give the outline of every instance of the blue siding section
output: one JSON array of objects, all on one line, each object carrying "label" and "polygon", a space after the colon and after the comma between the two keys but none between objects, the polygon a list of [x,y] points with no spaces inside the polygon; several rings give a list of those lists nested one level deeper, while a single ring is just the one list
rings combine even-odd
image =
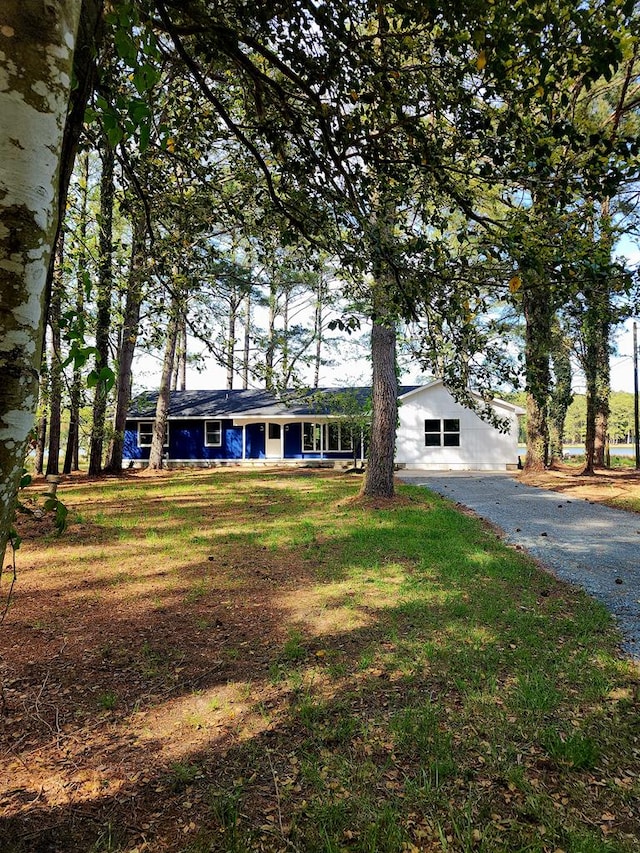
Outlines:
[{"label": "blue siding section", "polygon": [[302,458],[302,423],[292,423],[284,425],[284,452],[286,458]]},{"label": "blue siding section", "polygon": [[246,429],[246,457],[252,459],[261,459],[265,458],[265,427],[264,423],[258,423],[256,424],[247,424]]},{"label": "blue siding section", "polygon": [[138,447],[137,438],[138,440],[137,425],[138,421],[126,421],[124,440],[123,459],[141,460],[148,459],[150,448],[147,447],[143,448]]},{"label": "blue siding section", "polygon": [[[242,426],[234,426],[232,419],[218,419],[212,418],[206,420],[221,420],[222,430],[222,445],[218,447],[205,447],[205,420],[173,420],[169,422],[169,439],[168,458],[182,460],[242,460]],[[284,425],[284,451],[286,459],[353,459],[353,451],[335,452],[302,452],[302,424],[297,422]],[[246,459],[264,459],[266,455],[265,450],[265,423],[255,423],[246,425]],[[131,420],[126,422],[123,454],[125,459],[140,461],[148,460],[150,447],[138,447],[137,421]],[[360,459],[360,447],[356,453]]]},{"label": "blue siding section", "polygon": [[[218,447],[205,447],[205,420],[173,420],[169,422],[169,440],[168,459],[224,460],[231,459],[242,459],[242,427],[235,427],[231,419],[222,419],[222,445]],[[138,447],[137,421],[127,421],[125,430],[124,459],[147,460],[149,457],[150,447]]]},{"label": "blue siding section", "polygon": [[169,428],[169,458],[185,460],[191,459],[212,460],[242,459],[242,428],[234,426],[231,419],[210,419],[221,421],[221,447],[205,446],[205,420],[171,420]]}]

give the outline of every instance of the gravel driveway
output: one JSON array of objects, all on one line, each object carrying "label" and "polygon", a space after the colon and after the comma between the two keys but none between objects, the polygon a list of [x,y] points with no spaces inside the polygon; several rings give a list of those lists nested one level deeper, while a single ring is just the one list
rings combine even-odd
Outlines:
[{"label": "gravel driveway", "polygon": [[524,485],[509,474],[473,472],[437,472],[412,470],[399,472],[397,476],[405,482],[424,486],[471,509],[503,530],[508,543],[519,544],[561,579],[581,587],[607,607],[616,619],[623,637],[622,651],[640,660],[640,515],[610,508],[584,500],[568,500],[561,493]]}]

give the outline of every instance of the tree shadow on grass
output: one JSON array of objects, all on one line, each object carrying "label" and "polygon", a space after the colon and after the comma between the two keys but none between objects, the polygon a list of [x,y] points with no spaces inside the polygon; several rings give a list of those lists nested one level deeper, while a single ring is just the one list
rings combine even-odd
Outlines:
[{"label": "tree shadow on grass", "polygon": [[[510,622],[491,626],[474,621],[473,614],[432,613],[417,602],[384,609],[374,623],[356,631],[300,638],[301,656],[287,656],[280,648],[270,661],[276,673],[250,682],[251,692],[235,698],[236,709],[205,738],[189,738],[188,726],[210,725],[206,719],[177,727],[163,737],[143,737],[133,714],[104,716],[93,748],[89,732],[84,773],[77,770],[83,751],[70,749],[63,735],[60,747],[69,761],[66,785],[76,788],[65,804],[47,806],[46,795],[34,796],[33,789],[12,789],[4,801],[14,814],[0,823],[0,848],[8,853],[148,849],[157,851],[304,850],[355,849],[400,850],[401,846],[359,846],[381,813],[394,818],[396,837],[412,838],[413,829],[438,824],[447,832],[453,831],[452,812],[470,810],[471,827],[478,827],[499,810],[519,844],[536,837],[537,827],[524,815],[525,793],[509,788],[508,763],[491,749],[497,727],[507,727],[514,758],[511,769],[523,768],[534,776],[552,808],[553,796],[567,795],[578,816],[563,812],[562,820],[577,826],[591,809],[620,808],[622,797],[596,790],[585,799],[585,786],[564,788],[556,766],[538,747],[547,729],[560,724],[575,698],[561,691],[558,672],[578,652],[598,653],[598,633],[583,633],[579,642],[566,636],[567,656],[558,662],[551,649],[527,650],[529,671],[543,674],[537,682],[523,680],[512,640],[528,641],[527,628]],[[619,744],[636,737],[631,713],[608,721],[601,715],[602,687],[597,698],[582,702],[579,718],[614,725]],[[216,689],[236,682],[242,665],[208,677],[202,691],[220,695]],[[167,698],[141,713],[158,718],[173,700]],[[167,736],[184,741],[171,757],[167,754]],[[608,686],[621,677],[612,663],[606,675]],[[513,798],[514,811],[505,808],[504,792]],[[107,766],[119,762],[120,773],[107,772]],[[611,742],[601,741],[613,757]],[[489,583],[482,593],[496,593]],[[212,718],[220,710],[209,706]]]},{"label": "tree shadow on grass", "polygon": [[[628,691],[630,680],[610,657],[612,629],[601,608],[510,554],[472,519],[460,519],[439,501],[401,513],[362,512],[339,532],[310,522],[303,503],[280,508],[292,524],[279,549],[266,548],[256,536],[266,506],[279,506],[275,488],[251,497],[252,513],[246,531],[209,538],[198,560],[187,559],[148,589],[123,577],[113,588],[94,578],[74,611],[68,603],[74,586],[53,576],[43,601],[34,587],[26,620],[21,605],[8,626],[15,646],[5,651],[6,691],[10,709],[5,728],[5,780],[0,848],[10,853],[153,850],[162,851],[328,849],[391,850],[426,826],[427,805],[447,833],[453,831],[450,801],[482,825],[504,787],[502,759],[488,752],[494,726],[508,729],[507,751],[523,757],[544,727],[562,724],[580,689],[583,720],[596,711],[612,684]],[[557,767],[543,765],[536,771],[557,788]],[[532,838],[534,822],[516,812],[511,817]],[[453,522],[461,535],[443,548],[442,538]],[[617,735],[631,728],[630,716],[617,720]]]}]

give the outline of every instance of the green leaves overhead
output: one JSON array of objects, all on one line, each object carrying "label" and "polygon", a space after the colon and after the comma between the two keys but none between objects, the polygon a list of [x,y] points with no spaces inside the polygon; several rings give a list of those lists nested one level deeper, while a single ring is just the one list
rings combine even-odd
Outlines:
[{"label": "green leaves overhead", "polygon": [[[595,199],[612,196],[637,170],[639,129],[629,121],[610,134],[612,104],[600,105],[600,94],[616,84],[616,71],[634,55],[633,5],[625,0],[515,0],[431,2],[340,0],[318,3],[289,0],[276,6],[239,0],[134,0],[115,3],[106,17],[112,46],[89,118],[101,121],[111,145],[118,146],[130,185],[148,201],[148,218],[157,221],[156,276],[168,276],[171,252],[190,259],[192,291],[207,272],[206,246],[213,233],[243,234],[252,250],[268,242],[274,221],[280,246],[303,242],[330,256],[343,284],[341,293],[358,308],[332,324],[341,331],[354,331],[353,322],[379,315],[381,293],[388,323],[412,323],[420,364],[460,385],[508,376],[514,367],[512,353],[506,356],[504,310],[522,311],[528,276],[533,272],[553,307],[576,297],[576,282],[588,273],[586,232]],[[198,323],[204,327],[207,310],[199,308]]]}]

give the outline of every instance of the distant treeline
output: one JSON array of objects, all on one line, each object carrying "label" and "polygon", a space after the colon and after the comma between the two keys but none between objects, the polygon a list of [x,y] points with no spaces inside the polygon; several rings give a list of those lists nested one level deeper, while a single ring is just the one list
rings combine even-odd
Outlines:
[{"label": "distant treeline", "polygon": [[[610,410],[608,434],[611,444],[633,443],[635,439],[634,432],[634,394],[627,392],[615,391],[610,394]],[[586,409],[586,397],[582,394],[576,394],[568,410],[564,430],[564,443],[569,444],[583,444],[585,437]],[[526,402],[524,393],[513,394],[509,395],[509,399],[525,408]],[[525,427],[526,419],[522,418],[520,429],[520,441],[525,442]]]}]

